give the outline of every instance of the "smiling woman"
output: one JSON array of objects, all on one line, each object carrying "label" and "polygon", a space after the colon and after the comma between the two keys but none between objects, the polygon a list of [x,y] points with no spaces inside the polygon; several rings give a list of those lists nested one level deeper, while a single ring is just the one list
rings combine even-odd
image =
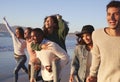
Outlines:
[{"label": "smiling woman", "polygon": [[85,82],[87,77],[89,74],[89,72],[91,64],[91,59],[92,61],[91,57],[92,57],[91,51],[93,46],[92,37],[92,32],[94,31],[94,27],[91,25],[87,25],[83,26],[83,27],[80,33],[76,34],[77,37],[80,38],[76,46],[75,45],[74,54],[72,58],[71,66],[70,77],[69,82],[75,82],[73,81],[80,82]]},{"label": "smiling woman", "polygon": [[15,79],[13,80],[16,82],[18,82],[18,72],[19,72],[21,68],[27,73],[28,73],[27,66],[26,68],[25,63],[27,59],[27,58],[25,54],[25,51],[24,51],[26,47],[26,43],[24,39],[24,29],[23,31],[22,27],[20,27],[16,28],[15,33],[14,33],[12,29],[8,23],[6,19],[7,18],[3,18],[3,22],[5,25],[8,31],[12,37],[14,50],[14,57],[17,63],[17,64],[14,70]]}]

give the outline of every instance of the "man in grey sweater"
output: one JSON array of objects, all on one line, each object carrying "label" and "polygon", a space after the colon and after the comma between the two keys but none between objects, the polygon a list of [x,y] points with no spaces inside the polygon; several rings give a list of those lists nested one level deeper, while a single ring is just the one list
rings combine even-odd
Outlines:
[{"label": "man in grey sweater", "polygon": [[119,47],[120,43],[120,1],[116,1],[112,0],[107,6],[106,9],[107,13],[107,17],[108,27],[106,27],[103,29],[101,29],[94,31],[92,36],[93,42],[92,59],[92,64],[90,69],[90,73],[89,77],[88,77],[86,82],[95,82],[97,78],[97,82],[120,82],[120,45]]}]

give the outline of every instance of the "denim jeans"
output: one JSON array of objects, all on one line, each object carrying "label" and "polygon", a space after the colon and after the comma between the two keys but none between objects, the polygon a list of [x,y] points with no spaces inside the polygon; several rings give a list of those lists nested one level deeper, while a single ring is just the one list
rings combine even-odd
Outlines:
[{"label": "denim jeans", "polygon": [[[21,55],[23,56],[15,57],[15,59],[17,63],[17,64],[14,70],[15,78],[15,82],[17,82],[18,78],[18,73],[21,68],[27,73],[28,73],[28,70],[26,66],[25,67],[25,63],[27,59],[26,55]],[[16,55],[16,54],[15,53],[15,55]]]}]

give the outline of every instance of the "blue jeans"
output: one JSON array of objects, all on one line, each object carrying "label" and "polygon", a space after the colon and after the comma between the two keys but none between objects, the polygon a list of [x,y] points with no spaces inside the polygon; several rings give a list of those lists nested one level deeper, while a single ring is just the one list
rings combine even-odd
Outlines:
[{"label": "blue jeans", "polygon": [[[28,70],[26,66],[25,67],[25,63],[27,59],[26,55],[19,56],[17,55],[19,57],[15,57],[15,59],[17,63],[17,64],[14,70],[15,78],[15,82],[19,81],[18,80],[18,73],[21,68],[27,73],[28,73]],[[15,53],[15,55],[16,55],[16,54]]]}]

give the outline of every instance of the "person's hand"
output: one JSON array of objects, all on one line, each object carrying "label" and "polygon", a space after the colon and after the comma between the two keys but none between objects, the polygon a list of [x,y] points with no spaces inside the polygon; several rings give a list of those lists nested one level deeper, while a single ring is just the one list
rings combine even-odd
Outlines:
[{"label": "person's hand", "polygon": [[47,49],[48,47],[47,48],[48,44],[47,43],[45,44],[41,44],[41,48],[43,49]]},{"label": "person's hand", "polygon": [[30,82],[36,82],[35,79],[36,78],[32,78],[31,77]]},{"label": "person's hand", "polygon": [[73,82],[74,80],[74,79],[73,75],[70,75],[69,82]]},{"label": "person's hand", "polygon": [[36,71],[40,70],[41,66],[37,64],[36,65],[35,63],[34,68]]},{"label": "person's hand", "polygon": [[48,72],[52,72],[52,66],[47,66],[45,67]]},{"label": "person's hand", "polygon": [[49,41],[48,43],[42,44],[41,43],[41,48],[44,49],[50,49],[50,48],[49,44],[50,45]]},{"label": "person's hand", "polygon": [[97,82],[97,77],[89,76],[88,76],[86,80],[86,82]]},{"label": "person's hand", "polygon": [[62,19],[62,16],[58,14],[56,15],[57,19]]}]

